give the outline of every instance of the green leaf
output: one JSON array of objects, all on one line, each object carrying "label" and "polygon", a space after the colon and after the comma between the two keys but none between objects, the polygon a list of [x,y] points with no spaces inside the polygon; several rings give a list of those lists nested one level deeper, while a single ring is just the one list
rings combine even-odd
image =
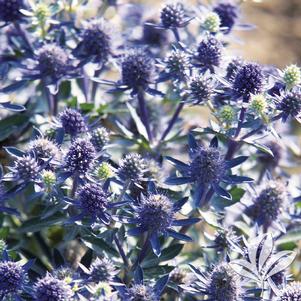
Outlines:
[{"label": "green leaf", "polygon": [[0,121],[0,141],[4,140],[16,132],[18,132],[22,130],[29,122],[30,117],[24,114],[16,114],[11,116],[10,116]]},{"label": "green leaf", "polygon": [[92,103],[81,103],[80,105],[80,109],[85,113],[87,113],[92,112],[94,108],[94,104]]},{"label": "green leaf", "polygon": [[119,256],[119,254],[115,248],[110,244],[104,240],[95,236],[84,236],[83,235],[82,240],[85,244],[85,245],[93,250],[98,253],[102,253],[105,251],[117,257]]}]

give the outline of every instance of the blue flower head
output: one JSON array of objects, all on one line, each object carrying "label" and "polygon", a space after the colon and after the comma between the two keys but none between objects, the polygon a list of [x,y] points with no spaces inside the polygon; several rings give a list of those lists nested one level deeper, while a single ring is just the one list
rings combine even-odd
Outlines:
[{"label": "blue flower head", "polygon": [[220,19],[222,28],[225,28],[224,32],[227,34],[231,31],[237,20],[238,16],[238,7],[235,5],[229,2],[221,2],[216,5],[213,10],[216,14],[217,13]]},{"label": "blue flower head", "polygon": [[85,61],[86,62],[91,61],[100,65],[104,65],[108,60],[110,56],[112,51],[111,46],[111,37],[108,28],[108,26],[103,19],[94,19],[85,23],[81,35],[81,41],[73,52],[75,56]]},{"label": "blue flower head", "polygon": [[112,281],[114,277],[118,272],[115,267],[113,263],[110,259],[103,257],[105,258],[98,258],[93,261],[90,267],[88,281],[95,282],[95,283],[102,282],[107,282],[107,283]]},{"label": "blue flower head", "polygon": [[204,296],[204,295],[208,296],[208,300],[223,301],[240,301],[244,300],[245,292],[242,287],[242,284],[239,276],[231,267],[228,263],[220,263],[213,268],[208,274],[204,273],[192,266],[191,267],[197,279],[196,281],[191,283],[187,290],[194,294]]},{"label": "blue flower head", "polygon": [[232,59],[228,65],[226,69],[226,78],[229,82],[233,82],[236,76],[239,69],[244,65],[244,61],[240,58],[239,57]]},{"label": "blue flower head", "polygon": [[121,62],[121,66],[122,84],[127,86],[137,92],[140,89],[147,89],[148,85],[153,81],[155,67],[153,59],[146,52],[141,49],[131,49],[123,56]]},{"label": "blue flower head", "polygon": [[159,301],[160,299],[160,297],[155,294],[153,287],[147,285],[141,284],[134,284],[132,287],[128,288],[127,293],[127,300],[132,301],[137,301],[141,300],[146,301]]},{"label": "blue flower head", "polygon": [[20,20],[22,17],[20,10],[24,8],[24,1],[22,0],[0,0],[0,20],[4,22],[14,22]]},{"label": "blue flower head", "polygon": [[59,119],[66,134],[70,134],[73,138],[74,137],[81,133],[84,133],[87,129],[86,123],[81,113],[76,110],[70,108],[66,108],[59,116]]},{"label": "blue flower head", "polygon": [[65,167],[68,171],[73,173],[76,174],[83,175],[87,173],[92,166],[94,160],[96,155],[95,153],[95,149],[93,145],[90,141],[83,139],[78,138],[73,142],[68,151],[65,157]]},{"label": "blue flower head", "polygon": [[34,152],[39,162],[39,164],[43,163],[43,159],[47,159],[52,158],[58,161],[61,157],[61,152],[57,145],[52,141],[46,138],[40,137],[30,142],[28,152]]},{"label": "blue flower head", "polygon": [[279,101],[277,105],[277,109],[281,112],[282,120],[285,122],[289,117],[294,118],[298,120],[301,112],[301,93],[298,91],[294,91],[296,92],[291,92],[285,95],[282,95],[278,97]]},{"label": "blue flower head", "polygon": [[66,50],[55,44],[45,44],[39,49],[37,53],[38,65],[37,67],[39,71],[41,76],[50,83],[56,82],[62,78],[67,74],[70,69],[70,62]]},{"label": "blue flower head", "polygon": [[233,81],[233,90],[235,99],[241,98],[247,101],[250,99],[251,94],[260,94],[264,86],[264,75],[261,66],[255,63],[247,63],[242,66],[237,72],[235,77]]},{"label": "blue flower head", "polygon": [[196,66],[200,67],[203,71],[210,70],[213,74],[214,70],[214,67],[218,67],[220,65],[222,56],[223,46],[221,42],[217,39],[214,37],[208,37],[200,42],[198,46],[197,51],[195,55],[195,60],[197,61]]},{"label": "blue flower head", "polygon": [[14,174],[16,178],[21,180],[24,181],[28,181],[35,180],[39,175],[39,173],[41,169],[37,160],[33,157],[28,155],[29,156],[25,156],[16,158],[14,167],[12,169]]},{"label": "blue flower head", "polygon": [[199,146],[192,135],[189,135],[190,157],[190,163],[188,164],[182,162],[176,159],[169,157],[166,158],[182,173],[182,177],[171,177],[166,180],[166,183],[170,185],[178,185],[190,183],[195,183],[194,200],[196,208],[197,207],[205,205],[202,201],[208,189],[214,190],[216,194],[227,199],[232,199],[231,195],[221,186],[222,182],[229,184],[233,184],[252,181],[251,178],[233,175],[229,174],[229,170],[245,161],[248,157],[243,156],[230,160],[226,160],[217,147],[217,140],[213,138],[210,147]]},{"label": "blue flower head", "polygon": [[139,203],[135,203],[131,205],[134,216],[135,217],[127,219],[128,223],[137,225],[137,227],[127,231],[131,235],[139,235],[142,233],[147,232],[149,237],[152,248],[154,252],[159,257],[161,253],[160,244],[158,238],[161,234],[185,241],[191,241],[191,238],[186,235],[177,232],[172,228],[175,227],[197,223],[200,220],[196,218],[192,218],[177,220],[175,215],[187,201],[187,197],[174,203],[166,196],[153,191],[147,196],[141,196],[141,200]]},{"label": "blue flower head", "polygon": [[39,301],[63,301],[72,300],[73,292],[70,286],[65,281],[57,279],[49,274],[48,274],[43,278],[39,279],[35,285],[34,286],[34,300]]},{"label": "blue flower head", "polygon": [[98,151],[102,151],[104,147],[105,146],[109,143],[110,139],[110,134],[108,130],[106,128],[102,127],[97,127],[99,128],[94,129],[91,134],[91,141],[97,152]]},{"label": "blue flower head", "polygon": [[301,297],[301,283],[299,282],[291,282],[293,283],[289,283],[284,289],[282,289],[278,297],[277,301],[295,301],[295,300],[299,301]]},{"label": "blue flower head", "polygon": [[186,12],[182,3],[172,3],[170,4],[165,5],[161,11],[160,15],[162,26],[167,29],[172,28],[184,27],[186,16]]}]

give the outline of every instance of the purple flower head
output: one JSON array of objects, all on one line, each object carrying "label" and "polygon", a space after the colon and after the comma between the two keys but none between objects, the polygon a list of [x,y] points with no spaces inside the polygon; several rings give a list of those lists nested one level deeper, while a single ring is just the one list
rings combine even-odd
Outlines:
[{"label": "purple flower head", "polygon": [[0,0],[0,20],[4,22],[14,22],[20,20],[22,17],[20,10],[24,8],[24,4],[23,0]]},{"label": "purple flower head", "polygon": [[158,301],[161,299],[160,298],[154,291],[153,287],[147,285],[141,284],[134,284],[133,286],[127,289],[127,293],[126,294],[128,299],[126,300],[131,301]]},{"label": "purple flower head", "polygon": [[185,17],[186,13],[184,7],[182,3],[170,3],[172,4],[168,4],[161,10],[160,19],[161,17],[161,22],[164,28],[168,29],[169,28],[175,28],[182,27],[182,25],[185,21]]},{"label": "purple flower head", "polygon": [[250,99],[251,94],[261,94],[264,84],[264,75],[261,66],[255,63],[248,63],[239,68],[233,81],[233,89],[235,98],[242,98],[247,101]]},{"label": "purple flower head", "polygon": [[244,65],[244,61],[240,58],[234,58],[228,65],[226,69],[226,79],[230,82],[232,83],[234,80],[236,76],[239,69]]},{"label": "purple flower head", "polygon": [[283,96],[282,94],[280,97],[280,101],[277,105],[277,108],[280,112],[281,110],[282,120],[285,121],[290,117],[293,118],[298,118],[301,112],[301,93],[299,92],[291,92]]},{"label": "purple flower head", "polygon": [[109,33],[108,26],[103,19],[93,19],[86,23],[82,31],[82,36],[80,42],[74,51],[74,55],[79,58],[82,59],[103,65],[107,62],[111,54],[111,37]]},{"label": "purple flower head", "polygon": [[61,152],[57,145],[52,141],[46,138],[38,138],[30,142],[29,148],[29,152],[33,151],[38,159],[45,159],[52,158],[58,160],[61,158]]},{"label": "purple flower head", "polygon": [[277,301],[297,301],[301,300],[301,283],[299,282],[293,282],[289,284],[285,287],[285,288],[281,290],[280,294],[278,297]]},{"label": "purple flower head", "polygon": [[209,147],[210,148],[199,147],[192,155],[192,159],[190,163],[189,174],[193,180],[203,185],[214,184],[219,183],[224,176],[226,171],[226,166],[224,157],[217,148]]},{"label": "purple flower head", "polygon": [[92,167],[93,161],[95,158],[95,149],[92,143],[91,142],[84,139],[79,139],[78,137],[72,144],[69,149],[65,157],[65,168],[69,171],[73,173],[82,174],[86,174],[91,167]]},{"label": "purple flower head", "polygon": [[99,282],[108,282],[112,281],[116,273],[116,269],[113,263],[110,259],[103,257],[105,258],[97,258],[91,265],[89,271],[89,276],[88,280],[92,282],[98,283]]},{"label": "purple flower head", "polygon": [[236,5],[232,4],[229,2],[222,2],[220,3],[214,7],[213,11],[218,14],[219,17],[221,22],[221,27],[226,28],[224,33],[228,34],[232,29],[238,17],[238,8]]},{"label": "purple flower head", "polygon": [[141,49],[131,49],[122,57],[121,66],[122,83],[132,89],[136,91],[140,89],[146,89],[151,81],[152,83],[155,68],[154,61],[146,52]]},{"label": "purple flower head", "polygon": [[16,158],[15,165],[13,168],[14,175],[19,179],[23,180],[24,181],[29,181],[34,180],[38,177],[40,170],[40,168],[37,160],[34,158],[30,156],[22,156],[24,157],[20,157]]},{"label": "purple flower head", "polygon": [[138,154],[132,153],[134,154],[127,154],[120,162],[118,171],[117,171],[120,178],[124,181],[129,181],[129,180],[133,181],[137,180],[142,179],[143,176],[146,170],[146,164],[143,158]]},{"label": "purple flower head", "polygon": [[91,141],[97,152],[98,151],[102,151],[104,147],[105,146],[109,143],[110,139],[110,134],[107,129],[103,127],[99,127],[99,128],[94,129],[91,134]]},{"label": "purple flower head", "polygon": [[34,300],[39,301],[63,301],[72,300],[73,293],[71,288],[65,281],[55,278],[49,274],[48,274],[43,278],[39,280],[38,280],[34,287]]},{"label": "purple flower head", "polygon": [[219,66],[221,62],[223,46],[221,42],[214,37],[210,37],[203,40],[199,43],[195,57],[195,58],[197,62],[197,66],[201,67],[204,70],[210,70],[213,74],[214,70],[214,67],[218,67]]},{"label": "purple flower head", "polygon": [[11,294],[14,294],[21,290],[26,281],[26,272],[20,263],[16,262],[8,261],[4,261],[0,262],[0,296],[7,296]]},{"label": "purple flower head", "polygon": [[95,218],[103,216],[108,205],[108,196],[106,192],[104,192],[101,186],[97,184],[91,183],[87,183],[89,184],[86,184],[79,190],[77,198],[78,198],[80,208],[82,209],[84,215],[90,216]]},{"label": "purple flower head", "polygon": [[59,116],[60,121],[64,130],[66,134],[70,134],[73,138],[74,137],[81,133],[84,133],[87,129],[86,123],[81,113],[76,110],[70,108],[66,108]]},{"label": "purple flower head", "polygon": [[53,44],[46,44],[41,47],[38,51],[37,55],[38,59],[38,69],[40,73],[43,78],[49,78],[51,82],[57,81],[66,75],[70,69],[70,64],[68,54],[64,49],[57,45]]}]

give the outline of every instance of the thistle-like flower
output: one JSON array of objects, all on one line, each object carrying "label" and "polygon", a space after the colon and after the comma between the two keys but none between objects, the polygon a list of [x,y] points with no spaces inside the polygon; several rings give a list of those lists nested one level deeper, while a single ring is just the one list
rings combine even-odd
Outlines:
[{"label": "thistle-like flower", "polygon": [[238,16],[238,10],[237,6],[229,2],[222,2],[220,3],[214,7],[213,11],[219,16],[220,20],[220,27],[223,28],[225,33],[227,34],[231,31],[237,20]]},{"label": "thistle-like flower", "polygon": [[107,129],[103,127],[100,127],[92,131],[90,140],[95,148],[98,152],[103,150],[104,146],[105,146],[109,143],[110,139],[110,134],[108,130]]},{"label": "thistle-like flower", "polygon": [[23,15],[21,14],[20,10],[24,8],[24,1],[22,0],[0,0],[0,20],[7,23],[8,22],[13,22],[17,21],[21,19]]},{"label": "thistle-like flower", "polygon": [[236,76],[239,69],[244,65],[244,61],[240,58],[239,57],[232,59],[229,63],[226,69],[226,78],[229,82],[233,82]]},{"label": "thistle-like flower", "polygon": [[46,138],[38,138],[30,142],[28,152],[33,152],[40,161],[43,162],[43,160],[53,158],[51,159],[57,160],[57,161],[61,159],[61,151],[56,144],[52,141]]},{"label": "thistle-like flower", "polygon": [[196,66],[201,68],[203,71],[210,70],[211,73],[214,73],[214,67],[218,67],[220,65],[222,56],[223,46],[221,42],[214,37],[210,37],[201,41],[198,46],[197,51],[194,57],[196,61]]},{"label": "thistle-like flower", "polygon": [[78,134],[83,133],[87,130],[86,122],[85,122],[84,118],[81,113],[76,110],[69,108],[67,108],[59,115],[59,119],[66,134],[70,134],[72,138],[73,137],[76,137]]},{"label": "thistle-like flower", "polygon": [[220,18],[218,14],[214,12],[211,12],[207,14],[202,24],[202,28],[207,31],[211,33],[217,33],[220,29],[221,22]]},{"label": "thistle-like flower", "polygon": [[140,202],[136,204],[132,204],[131,207],[134,213],[134,217],[126,219],[129,224],[135,224],[138,226],[128,231],[128,235],[139,235],[142,233],[147,232],[150,238],[151,245],[155,254],[159,257],[161,253],[160,244],[158,238],[162,234],[184,241],[191,241],[191,238],[186,235],[176,232],[173,227],[197,223],[200,220],[196,218],[190,218],[181,220],[177,220],[175,216],[176,212],[178,212],[187,201],[187,198],[185,198],[175,203],[174,203],[167,197],[156,192],[147,196],[142,196]]},{"label": "thistle-like flower", "polygon": [[260,66],[260,65],[253,63],[248,63],[239,68],[233,81],[233,87],[232,85],[234,97],[236,99],[241,98],[246,101],[250,100],[251,94],[261,94],[264,84],[264,75]]},{"label": "thistle-like flower", "polygon": [[72,144],[69,149],[69,150],[66,155],[64,161],[66,170],[72,173],[83,175],[87,173],[90,169],[92,167],[93,161],[95,158],[95,149],[91,142],[84,139],[77,138]]},{"label": "thistle-like flower", "polygon": [[59,301],[63,301],[72,300],[73,292],[70,286],[65,281],[57,279],[49,274],[48,274],[43,278],[39,279],[35,285],[34,286],[34,290],[33,294],[34,300],[41,301],[52,301],[54,300]]},{"label": "thistle-like flower", "polygon": [[188,287],[183,287],[190,293],[203,296],[207,296],[208,300],[225,301],[240,301],[244,300],[246,293],[242,286],[240,278],[228,263],[220,263],[213,268],[210,272],[206,274],[194,267],[190,265],[191,268],[197,278],[196,281],[192,282]]},{"label": "thistle-like flower", "polygon": [[24,157],[19,157],[15,159],[15,164],[12,168],[12,171],[17,180],[18,179],[19,179],[23,181],[31,181],[37,179],[39,175],[39,173],[41,169],[39,165],[37,160],[31,156],[22,156]]},{"label": "thistle-like flower", "polygon": [[301,82],[301,72],[300,67],[299,67],[296,65],[289,65],[291,66],[287,66],[283,72],[283,80],[285,83],[289,88],[299,85]]},{"label": "thistle-like flower", "polygon": [[162,26],[167,29],[173,28],[177,28],[185,26],[187,21],[186,14],[186,12],[182,3],[173,3],[165,5],[161,11],[160,15]]},{"label": "thistle-like flower", "polygon": [[216,146],[216,142],[214,141],[209,148],[199,146],[191,134],[189,138],[190,156],[191,160],[189,164],[187,164],[171,157],[167,157],[167,160],[175,166],[179,170],[182,175],[181,177],[171,177],[166,180],[166,183],[170,185],[178,185],[190,183],[195,183],[194,201],[196,207],[202,206],[207,202],[203,203],[203,197],[209,188],[214,190],[217,195],[227,199],[232,199],[231,195],[222,187],[220,185],[221,182],[232,184],[252,181],[253,180],[247,177],[232,175],[228,173],[230,169],[244,162],[248,158],[243,156],[230,160],[225,160],[225,159]]},{"label": "thistle-like flower", "polygon": [[96,63],[100,65],[104,65],[108,60],[111,54],[112,50],[112,43],[110,34],[108,28],[108,24],[102,19],[94,19],[85,23],[81,35],[81,39],[79,43],[75,49],[74,48],[73,54],[80,59],[85,63],[89,61]]},{"label": "thistle-like flower", "polygon": [[277,96],[278,103],[277,104],[277,108],[281,113],[282,121],[285,122],[290,116],[290,118],[294,118],[301,123],[300,119],[301,107],[301,93],[298,91],[294,92],[291,92],[285,95],[281,94],[278,98]]},{"label": "thistle-like flower", "polygon": [[285,213],[286,209],[288,206],[288,192],[286,186],[280,181],[270,181],[268,184],[259,194],[253,201],[253,204],[247,207],[245,213],[255,222],[260,226],[264,226],[264,229],[268,229],[272,225],[278,228],[282,229],[279,225],[279,219],[282,213]]},{"label": "thistle-like flower", "polygon": [[112,166],[107,162],[103,162],[96,168],[96,172],[95,172],[97,177],[102,180],[106,180],[114,176],[114,174],[115,174]]},{"label": "thistle-like flower", "polygon": [[98,258],[93,261],[90,267],[88,275],[88,281],[97,283],[100,282],[104,282],[108,283],[112,281],[114,277],[118,272],[115,267],[113,263],[110,259],[103,257],[105,258]]},{"label": "thistle-like flower", "polygon": [[127,300],[132,301],[141,301],[139,300],[148,301],[159,301],[160,299],[160,297],[155,294],[154,289],[150,286],[149,286],[142,284],[135,284],[127,290]]},{"label": "thistle-like flower", "polygon": [[120,161],[118,170],[117,172],[119,177],[124,181],[134,181],[141,180],[143,177],[146,170],[146,163],[142,157],[138,154],[132,153],[134,154],[128,154]]},{"label": "thistle-like flower", "polygon": [[301,283],[299,282],[293,282],[289,284],[285,287],[285,288],[281,290],[279,295],[277,301],[297,301],[301,300]]},{"label": "thistle-like flower", "polygon": [[131,49],[122,57],[121,66],[122,84],[126,86],[136,92],[140,89],[147,89],[148,85],[153,81],[155,67],[153,59],[144,51],[140,49]]}]

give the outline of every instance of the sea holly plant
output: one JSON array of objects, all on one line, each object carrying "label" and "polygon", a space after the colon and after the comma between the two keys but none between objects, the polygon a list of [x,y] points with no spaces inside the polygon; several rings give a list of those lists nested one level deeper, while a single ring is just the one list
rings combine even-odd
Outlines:
[{"label": "sea holly plant", "polygon": [[237,57],[231,50],[238,46],[235,30],[255,28],[242,23],[243,1],[234,1],[164,2],[161,8],[155,6],[150,9],[143,1],[138,4],[133,1],[46,1],[0,0],[1,42],[0,71],[0,143],[0,300],[83,301],[195,301],[200,300],[223,301],[301,301],[299,244],[301,215],[299,124],[301,112],[300,88],[301,76],[300,66],[294,62],[283,68]]}]

